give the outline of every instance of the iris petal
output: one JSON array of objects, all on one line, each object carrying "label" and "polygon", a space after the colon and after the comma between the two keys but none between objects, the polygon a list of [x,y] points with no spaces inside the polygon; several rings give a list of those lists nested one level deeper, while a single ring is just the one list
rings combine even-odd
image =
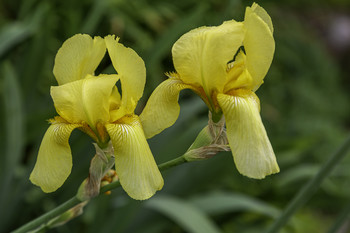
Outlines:
[{"label": "iris petal", "polygon": [[142,97],[146,79],[146,70],[145,65],[142,59],[135,51],[130,48],[125,47],[121,44],[117,42],[119,38],[115,39],[111,35],[105,37],[106,46],[113,65],[119,76],[120,76],[122,92],[122,101],[121,105],[126,109],[128,113],[132,114],[134,111],[138,101]]},{"label": "iris petal", "polygon": [[106,51],[106,47],[103,39],[99,37],[95,37],[93,40],[89,35],[83,34],[78,34],[70,38],[65,41],[60,49],[59,49],[55,58],[55,62],[53,72],[58,83],[60,85],[82,79],[88,74],[93,75],[95,70],[101,61],[104,56]]},{"label": "iris petal", "polygon": [[116,124],[107,124],[106,128],[110,136],[113,146],[115,149],[115,165],[116,171],[123,189],[127,192],[129,196],[137,200],[144,200],[149,198],[154,195],[155,192],[163,187],[163,179],[154,159],[144,135],[140,121],[136,115],[127,119],[124,123]]},{"label": "iris petal", "polygon": [[261,179],[268,175],[279,172],[279,168],[271,145],[260,117],[259,110],[259,100],[253,92],[248,93],[244,93],[241,95],[232,96],[223,94],[218,94],[218,101],[224,114],[226,121],[228,139],[237,169],[242,174],[251,178]]},{"label": "iris petal", "polygon": [[179,93],[182,89],[190,88],[190,86],[185,84],[180,80],[175,78],[169,78],[160,84],[154,91],[150,97],[143,111],[140,116],[140,118],[146,137],[146,138],[150,138],[159,133],[165,129],[173,125],[177,119],[179,115],[180,111],[180,107],[178,103]]},{"label": "iris petal", "polygon": [[245,37],[243,42],[246,54],[246,67],[250,74],[253,79],[253,91],[259,88],[263,81],[264,77],[265,77],[272,62],[275,48],[275,44],[274,39],[272,33],[272,25],[271,20],[264,9],[263,9],[256,4],[251,8],[247,6],[244,22],[244,26],[246,30]]},{"label": "iris petal", "polygon": [[76,124],[69,124],[62,122],[54,122],[48,129],[45,134],[40,147],[36,163],[34,168],[30,176],[30,179],[32,183],[41,187],[44,192],[52,192],[56,190],[61,187],[69,175],[71,171],[72,165],[72,159],[71,150],[69,144],[69,136],[73,130],[82,125]]},{"label": "iris petal", "polygon": [[265,10],[264,8],[260,7],[257,3],[253,3],[251,8],[253,11],[255,13],[267,24],[272,34],[273,32],[274,31],[272,22],[271,18]]},{"label": "iris petal", "polygon": [[242,23],[233,20],[224,22],[222,25],[215,27],[201,27],[190,31],[179,38],[173,46],[172,51],[174,65],[177,72],[185,83],[198,85],[202,86],[209,97],[212,90],[216,90],[222,93],[226,79],[226,70],[228,62],[233,59],[235,53],[242,44],[244,34],[243,25]]},{"label": "iris petal", "polygon": [[248,89],[252,89],[253,80],[250,74],[246,68],[246,57],[244,53],[245,52],[240,51],[237,55],[235,60],[232,64],[233,67],[227,72],[227,82],[224,89],[224,93],[226,93],[234,89],[239,89],[243,88]]},{"label": "iris petal", "polygon": [[51,94],[58,114],[71,123],[78,123],[87,122],[93,129],[99,121],[105,122],[109,120],[109,109],[110,105],[109,103],[112,91],[118,78],[118,75],[102,75],[97,77],[89,75],[84,79],[58,86],[51,87]]}]

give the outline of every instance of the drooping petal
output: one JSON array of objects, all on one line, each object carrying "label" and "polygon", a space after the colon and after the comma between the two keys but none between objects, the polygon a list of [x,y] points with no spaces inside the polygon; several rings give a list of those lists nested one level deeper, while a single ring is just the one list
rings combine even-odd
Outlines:
[{"label": "drooping petal", "polygon": [[140,121],[137,116],[126,119],[124,123],[116,124],[107,124],[106,128],[110,136],[115,152],[115,165],[116,171],[123,189],[127,192],[129,196],[137,200],[144,200],[149,198],[154,195],[155,192],[163,187],[163,179],[154,159],[144,135]]},{"label": "drooping petal", "polygon": [[99,37],[95,37],[93,40],[89,35],[83,34],[77,34],[70,38],[65,41],[62,46],[58,51],[56,56],[55,61],[53,72],[57,81],[59,85],[85,78],[86,75],[89,74],[93,75],[95,70],[98,66],[104,56],[106,51],[106,47],[103,39]]},{"label": "drooping petal", "polygon": [[271,20],[269,16],[264,9],[257,5],[258,4],[253,4],[252,8],[247,7],[244,21],[244,26],[246,30],[245,37],[243,42],[246,53],[246,57],[247,61],[246,66],[249,72],[253,79],[253,91],[259,88],[263,81],[264,77],[265,77],[272,62],[273,57],[275,48],[275,44],[273,36],[273,29]]},{"label": "drooping petal", "polygon": [[77,123],[86,122],[93,128],[95,127],[98,121],[105,122],[109,120],[109,109],[110,105],[109,102],[113,88],[114,88],[118,78],[118,75],[102,75],[97,77],[89,75],[84,79],[64,84],[65,85],[51,87],[51,93],[57,113],[66,120],[72,123]]},{"label": "drooping petal", "polygon": [[268,175],[279,172],[279,168],[271,145],[260,117],[259,110],[259,101],[257,97],[253,92],[244,91],[242,92],[237,92],[235,96],[220,94],[218,96],[218,101],[226,119],[227,135],[237,169],[242,174],[251,178],[261,179]]},{"label": "drooping petal", "polygon": [[201,27],[190,31],[179,38],[175,43],[172,49],[173,60],[176,71],[184,82],[188,84],[194,84],[202,86],[209,97],[211,91],[215,89],[222,93],[226,79],[226,72],[227,64],[234,56],[238,49],[242,44],[244,34],[243,25],[242,23],[232,20],[224,22],[222,25],[215,27]]},{"label": "drooping petal", "polygon": [[122,44],[118,43],[119,38],[114,39],[114,36],[109,35],[105,37],[106,46],[113,65],[119,76],[120,76],[122,92],[122,101],[121,105],[125,107],[128,113],[133,113],[137,104],[138,100],[142,97],[145,84],[146,80],[146,70],[145,65],[142,59],[135,51],[130,48],[124,47]]},{"label": "drooping petal", "polygon": [[178,103],[179,93],[182,90],[188,88],[192,88],[188,85],[184,84],[181,80],[174,78],[169,78],[161,83],[153,92],[150,97],[144,109],[140,115],[140,119],[146,136],[146,138],[150,138],[159,133],[165,129],[173,125],[177,119],[179,115],[180,111],[180,107]]},{"label": "drooping petal", "polygon": [[36,185],[41,187],[44,192],[52,192],[56,190],[61,187],[69,175],[71,171],[72,165],[72,159],[71,150],[69,144],[69,137],[72,131],[76,128],[80,126],[79,124],[68,124],[63,122],[53,122],[47,130],[41,143],[36,163],[34,168],[30,176],[31,182]]}]

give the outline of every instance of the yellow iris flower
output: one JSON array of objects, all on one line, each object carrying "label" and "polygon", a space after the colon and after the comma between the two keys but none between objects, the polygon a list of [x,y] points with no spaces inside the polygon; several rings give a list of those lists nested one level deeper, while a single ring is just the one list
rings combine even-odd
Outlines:
[{"label": "yellow iris flower", "polygon": [[254,3],[251,7],[247,7],[244,22],[228,21],[217,27],[202,27],[192,30],[180,37],[172,47],[173,60],[176,73],[168,74],[169,78],[158,86],[151,96],[145,108],[140,117],[147,139],[175,123],[180,111],[178,103],[179,92],[184,89],[191,89],[201,97],[212,112],[214,121],[224,115],[226,122],[228,140],[238,171],[248,177],[261,179],[267,175],[279,172],[279,168],[271,145],[260,117],[260,102],[254,92],[259,88],[272,62],[275,46],[273,35],[273,27],[271,19],[263,8]]},{"label": "yellow iris flower", "polygon": [[[77,128],[88,134],[102,147],[107,145],[110,139],[114,148],[115,168],[123,189],[134,199],[143,200],[151,197],[156,191],[161,189],[163,185],[163,179],[156,164],[145,137],[141,123],[138,116],[133,113],[138,101],[142,96],[146,78],[145,66],[143,61],[134,50],[125,47],[112,36],[108,36],[104,38],[96,37],[92,40],[91,36],[78,34],[65,41],[57,53],[53,72],[59,85],[51,87],[51,93],[58,116],[51,120],[50,125],[42,141],[35,166],[30,176],[30,180],[45,192],[53,192],[63,184],[71,172],[72,164],[72,157],[69,142],[69,137],[72,131]],[[106,53],[106,48],[114,67],[118,74],[94,76],[94,72]],[[116,85],[117,80],[121,80],[122,97]]]}]

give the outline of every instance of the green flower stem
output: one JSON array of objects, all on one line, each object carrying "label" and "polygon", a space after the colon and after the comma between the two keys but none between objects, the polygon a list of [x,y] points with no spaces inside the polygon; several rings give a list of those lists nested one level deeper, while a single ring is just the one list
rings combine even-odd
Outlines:
[{"label": "green flower stem", "polygon": [[177,166],[184,163],[189,162],[185,159],[184,155],[183,155],[179,157],[169,161],[161,164],[159,165],[158,166],[159,170],[162,171],[166,170],[175,166]]},{"label": "green flower stem", "polygon": [[39,227],[43,224],[45,224],[55,217],[59,216],[68,210],[81,203],[81,202],[75,195],[74,197],[52,210],[35,219],[19,228],[16,230],[12,232],[15,233],[25,233],[29,231],[33,230]]},{"label": "green flower stem", "polygon": [[[82,202],[75,195],[74,197],[52,210],[33,220],[12,232],[13,233],[25,233],[29,231],[33,230],[48,222],[52,219],[62,214]],[[177,166],[182,164],[188,162],[184,157],[184,155],[181,156],[162,164],[158,165],[160,171],[166,170],[175,166]],[[104,186],[100,189],[100,195],[106,192],[116,188],[120,186],[120,182],[118,181]]]},{"label": "green flower stem", "polygon": [[267,233],[275,233],[280,232],[280,229],[287,223],[289,219],[298,209],[304,205],[317,190],[322,183],[324,179],[328,177],[337,164],[344,158],[348,151],[350,147],[350,135],[342,145],[329,159],[323,166],[315,176],[305,185],[291,201],[288,205],[283,212],[266,232]]}]

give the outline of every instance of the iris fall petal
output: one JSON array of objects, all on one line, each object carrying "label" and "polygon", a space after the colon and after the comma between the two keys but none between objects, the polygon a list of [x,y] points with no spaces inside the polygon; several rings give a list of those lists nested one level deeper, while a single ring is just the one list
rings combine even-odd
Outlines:
[{"label": "iris fall petal", "polygon": [[155,192],[163,187],[163,179],[154,159],[147,142],[139,119],[136,115],[132,117],[126,117],[125,123],[111,124],[107,124],[106,128],[110,136],[113,146],[115,149],[115,168],[121,184],[123,188],[128,194],[131,197],[137,200],[144,200],[149,198],[154,195]]},{"label": "iris fall petal", "polygon": [[273,150],[260,117],[259,110],[259,102],[254,92],[244,93],[242,95],[237,95],[233,96],[222,94],[218,94],[218,101],[225,116],[227,129],[227,135],[237,169],[242,174],[251,178],[261,179],[268,175],[279,172],[279,170]]},{"label": "iris fall petal", "polygon": [[71,132],[76,128],[80,126],[79,124],[69,124],[61,122],[54,122],[48,129],[45,134],[40,147],[36,163],[34,168],[30,176],[30,179],[32,183],[41,187],[44,192],[52,192],[58,189],[62,185],[69,175],[71,171],[72,165],[72,159],[71,150],[68,142]]}]

